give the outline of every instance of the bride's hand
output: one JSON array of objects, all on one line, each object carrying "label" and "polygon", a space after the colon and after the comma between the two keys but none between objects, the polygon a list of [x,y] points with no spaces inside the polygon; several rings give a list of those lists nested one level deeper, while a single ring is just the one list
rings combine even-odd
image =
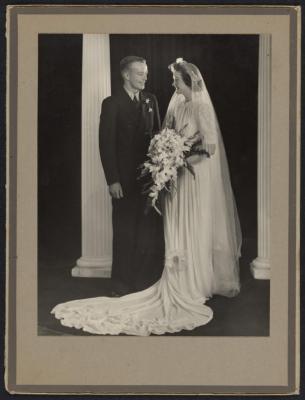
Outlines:
[{"label": "bride's hand", "polygon": [[[196,151],[200,151],[205,150],[209,155],[210,156],[214,155],[216,150],[216,145],[212,143],[213,144],[209,144],[205,143],[204,145],[200,144],[194,146],[194,150]],[[189,164],[195,164],[201,161],[202,159],[207,157],[207,155],[203,154],[194,154],[188,157],[187,158],[187,162],[188,160]]]},{"label": "bride's hand", "polygon": [[215,154],[216,149],[216,145],[213,143],[207,143],[201,144],[203,143],[197,143],[199,144],[195,144],[193,148],[196,151],[200,151],[204,150],[206,151],[211,155]]},{"label": "bride's hand", "polygon": [[207,143],[204,145],[204,149],[210,154],[211,157],[214,153],[215,154],[216,149],[216,145],[212,143],[212,144]]},{"label": "bride's hand", "polygon": [[195,164],[196,164],[202,160],[202,159],[206,157],[205,155],[201,155],[195,154],[196,155],[192,155],[188,157],[187,158],[187,162],[192,165]]}]

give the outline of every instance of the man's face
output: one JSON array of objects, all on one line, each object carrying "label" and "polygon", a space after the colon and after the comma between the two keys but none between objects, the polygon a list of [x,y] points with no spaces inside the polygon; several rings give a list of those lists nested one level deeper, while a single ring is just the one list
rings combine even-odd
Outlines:
[{"label": "man's face", "polygon": [[129,83],[132,89],[139,91],[144,89],[147,78],[148,73],[148,69],[146,63],[142,62],[134,62],[129,65],[129,67],[125,73],[125,78]]}]

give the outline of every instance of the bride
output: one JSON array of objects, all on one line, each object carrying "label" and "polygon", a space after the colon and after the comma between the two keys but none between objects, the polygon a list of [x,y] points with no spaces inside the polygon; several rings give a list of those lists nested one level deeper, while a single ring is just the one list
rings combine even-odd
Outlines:
[{"label": "bride", "polygon": [[163,125],[173,128],[197,143],[195,132],[199,133],[202,146],[211,156],[193,155],[189,158],[195,173],[195,177],[185,168],[178,176],[176,192],[165,194],[163,205],[164,230],[166,251],[163,273],[159,281],[147,289],[117,298],[101,297],[76,300],[57,305],[51,312],[61,321],[62,325],[79,329],[95,334],[106,334],[117,335],[121,333],[142,336],[177,332],[183,330],[191,330],[198,326],[206,324],[213,318],[213,311],[204,303],[215,294],[231,297],[237,295],[240,289],[239,276],[239,263],[241,240],[240,227],[230,180],[225,152],[217,119],[211,100],[200,72],[196,66],[179,58],[169,66],[173,74],[173,84],[176,90],[171,99]]}]

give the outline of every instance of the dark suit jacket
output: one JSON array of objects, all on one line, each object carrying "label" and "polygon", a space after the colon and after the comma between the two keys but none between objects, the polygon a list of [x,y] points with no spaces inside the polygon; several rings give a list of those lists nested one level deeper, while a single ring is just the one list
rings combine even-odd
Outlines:
[{"label": "dark suit jacket", "polygon": [[139,174],[139,166],[145,159],[149,144],[152,137],[156,132],[160,130],[160,119],[158,105],[156,97],[152,94],[145,92],[140,92],[140,104],[136,106],[123,87],[119,92],[105,99],[102,104],[99,132],[99,144],[101,160],[104,170],[107,183],[109,185],[116,182],[120,182],[123,188],[124,195],[135,190],[137,186],[137,177]]}]

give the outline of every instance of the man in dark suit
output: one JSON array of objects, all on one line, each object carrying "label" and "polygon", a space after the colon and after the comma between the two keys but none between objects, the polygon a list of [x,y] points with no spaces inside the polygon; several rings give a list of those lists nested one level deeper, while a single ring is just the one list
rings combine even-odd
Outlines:
[{"label": "man in dark suit", "polygon": [[113,248],[112,278],[114,286],[114,295],[122,295],[144,289],[157,281],[162,273],[164,257],[164,246],[163,223],[162,218],[153,210],[146,215],[144,212],[146,200],[142,193],[142,183],[137,179],[139,175],[139,166],[145,159],[151,138],[160,128],[160,118],[157,100],[154,95],[143,91],[147,77],[148,71],[146,61],[142,58],[134,56],[129,56],[120,61],[120,69],[123,80],[123,87],[115,94],[103,100],[100,120],[99,143],[101,159],[112,200]]}]

